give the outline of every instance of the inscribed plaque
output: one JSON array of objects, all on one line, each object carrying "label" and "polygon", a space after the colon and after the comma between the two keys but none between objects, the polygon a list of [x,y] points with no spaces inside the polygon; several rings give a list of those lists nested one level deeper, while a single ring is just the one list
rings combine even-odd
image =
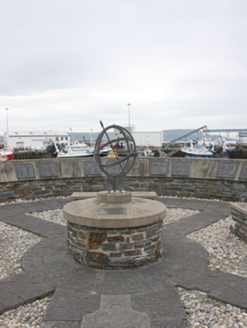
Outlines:
[{"label": "inscribed plaque", "polygon": [[35,178],[35,174],[34,169],[32,164],[17,164],[16,163],[15,168],[17,179],[22,179]]},{"label": "inscribed plaque", "polygon": [[39,169],[40,177],[44,178],[49,177],[57,177],[58,175],[56,163],[40,163],[39,165]]},{"label": "inscribed plaque", "polygon": [[172,165],[172,170],[171,175],[180,176],[187,176],[189,175],[190,167],[190,162],[173,162]]},{"label": "inscribed plaque", "polygon": [[127,213],[127,209],[125,208],[103,208],[105,209],[101,209],[101,214],[106,215],[126,215]]},{"label": "inscribed plaque", "polygon": [[244,164],[241,170],[241,172],[239,178],[239,179],[243,179],[247,180],[247,164]]},{"label": "inscribed plaque", "polygon": [[235,173],[237,164],[235,163],[220,163],[217,172],[216,177],[227,178],[234,178]]},{"label": "inscribed plaque", "polygon": [[85,162],[84,163],[84,175],[87,176],[98,176],[102,174],[101,171],[97,165],[92,161],[87,161]]},{"label": "inscribed plaque", "polygon": [[155,161],[151,160],[153,161],[149,161],[149,174],[150,176],[155,175],[167,175],[168,171],[168,162],[166,161]]}]

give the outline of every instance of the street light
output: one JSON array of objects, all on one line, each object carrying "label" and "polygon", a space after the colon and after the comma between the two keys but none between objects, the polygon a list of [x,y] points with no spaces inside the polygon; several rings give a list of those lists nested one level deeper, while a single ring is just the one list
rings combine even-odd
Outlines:
[{"label": "street light", "polygon": [[7,127],[7,133],[9,131],[8,120],[8,113],[9,109],[7,108],[4,110],[6,111],[6,115]]},{"label": "street light", "polygon": [[129,126],[129,130],[130,128],[130,108],[131,104],[129,103],[127,104],[128,108],[128,114]]}]

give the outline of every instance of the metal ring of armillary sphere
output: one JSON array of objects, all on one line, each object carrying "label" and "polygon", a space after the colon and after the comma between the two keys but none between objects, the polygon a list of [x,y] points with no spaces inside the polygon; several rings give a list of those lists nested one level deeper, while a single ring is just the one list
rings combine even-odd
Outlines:
[{"label": "metal ring of armillary sphere", "polygon": [[[111,125],[105,128],[104,127],[102,122],[100,122],[103,130],[99,135],[96,141],[95,148],[94,157],[94,161],[97,166],[99,166],[100,170],[108,177],[108,181],[111,185],[113,191],[119,190],[119,185],[123,180],[126,175],[132,168],[134,164],[137,154],[136,145],[134,140],[130,132],[126,129],[120,126],[116,125]],[[106,146],[113,148],[112,149],[114,153],[113,158],[107,159],[102,161],[101,153]],[[112,129],[118,130],[118,138],[110,139],[108,131]],[[124,157],[120,157],[119,151],[115,146],[120,143],[124,144]],[[106,137],[107,141],[103,144],[103,138]]]}]

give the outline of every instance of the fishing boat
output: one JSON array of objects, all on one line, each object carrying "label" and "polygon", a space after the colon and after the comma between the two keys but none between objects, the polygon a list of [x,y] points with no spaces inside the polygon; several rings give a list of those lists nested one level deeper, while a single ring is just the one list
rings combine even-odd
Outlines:
[{"label": "fishing boat", "polygon": [[0,155],[0,162],[4,162],[8,160],[8,158],[5,158],[1,156],[1,153]]},{"label": "fishing boat", "polygon": [[3,147],[4,148],[0,149],[0,159],[1,157],[3,161],[5,159],[8,160],[13,160],[14,158],[14,153],[9,145],[6,137],[6,132],[4,135],[4,142]]},{"label": "fishing boat", "polygon": [[227,141],[225,139],[222,145],[223,151],[227,153],[227,156],[229,159],[232,152],[236,147],[237,145],[237,141]]},{"label": "fishing boat", "polygon": [[3,149],[1,150],[0,151],[0,158],[2,159],[1,161],[5,160],[3,159],[9,160],[13,160],[14,156],[14,154],[12,150],[8,149]]},{"label": "fishing boat", "polygon": [[[95,148],[91,147],[90,147],[84,143],[75,143],[68,146],[62,149],[61,150],[55,142],[54,144],[58,158],[66,158],[85,157],[93,157],[94,155]],[[112,149],[109,147],[105,147],[100,151],[100,155],[102,156],[106,156],[109,152]]]},{"label": "fishing boat", "polygon": [[214,152],[209,148],[213,148],[211,146],[207,146],[204,144],[193,144],[192,140],[190,143],[190,147],[181,148],[181,151],[184,153],[185,157],[189,157],[206,158],[211,158],[215,157],[215,156]]},{"label": "fishing boat", "polygon": [[79,144],[70,145],[65,148],[60,149],[59,145],[54,142],[54,144],[58,158],[65,158],[84,157],[92,157],[94,154],[93,149],[84,144],[79,145]]},{"label": "fishing boat", "polygon": [[62,150],[66,153],[93,153],[94,151],[94,147],[90,147],[85,143],[84,143],[75,142],[68,145],[63,149]]}]

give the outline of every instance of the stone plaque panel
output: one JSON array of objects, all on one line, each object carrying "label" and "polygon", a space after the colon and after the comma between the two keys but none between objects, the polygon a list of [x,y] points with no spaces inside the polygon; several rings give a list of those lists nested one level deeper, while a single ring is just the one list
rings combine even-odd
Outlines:
[{"label": "stone plaque panel", "polygon": [[15,168],[17,179],[22,179],[35,178],[35,172],[32,164],[17,164],[16,163]]},{"label": "stone plaque panel", "polygon": [[101,214],[106,215],[127,215],[127,209],[125,208],[104,208],[106,209],[101,209]]},{"label": "stone plaque panel", "polygon": [[56,163],[40,163],[39,166],[39,170],[40,176],[41,178],[52,177],[57,177],[58,175]]},{"label": "stone plaque panel", "polygon": [[247,164],[244,164],[241,170],[240,174],[239,179],[243,179],[247,180]]},{"label": "stone plaque panel", "polygon": [[168,162],[166,161],[150,161],[149,164],[149,174],[150,176],[157,175],[167,175],[168,171]]},{"label": "stone plaque panel", "polygon": [[172,170],[171,175],[174,176],[189,176],[190,166],[190,162],[173,162],[172,165]]},{"label": "stone plaque panel", "polygon": [[236,163],[220,163],[217,172],[216,177],[225,178],[234,178],[235,173],[237,165]]},{"label": "stone plaque panel", "polygon": [[87,161],[85,162],[84,163],[84,175],[87,176],[97,176],[102,175],[102,173],[98,166],[92,161]]}]

